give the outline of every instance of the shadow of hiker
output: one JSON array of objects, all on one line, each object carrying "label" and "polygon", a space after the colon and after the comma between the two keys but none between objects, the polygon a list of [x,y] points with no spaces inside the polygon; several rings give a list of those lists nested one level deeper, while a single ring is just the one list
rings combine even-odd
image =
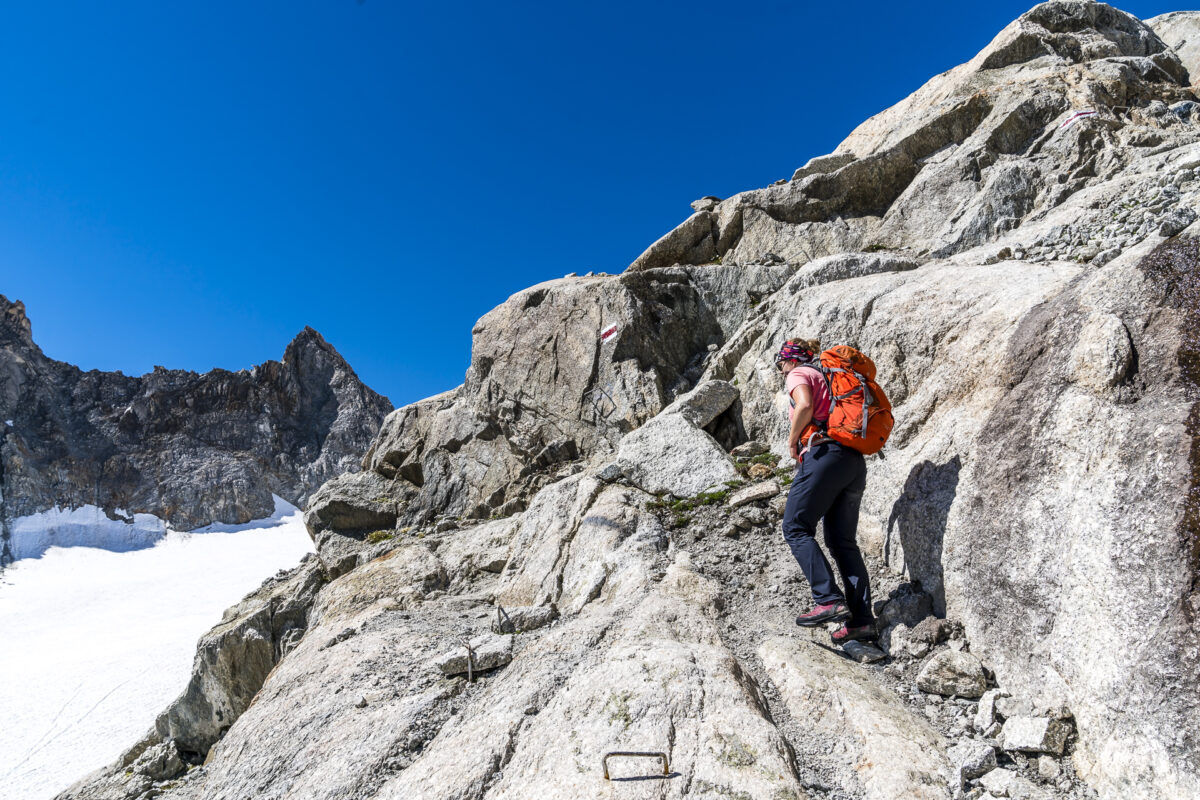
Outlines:
[{"label": "shadow of hiker", "polygon": [[899,498],[895,501],[889,517],[884,548],[885,561],[893,568],[903,572],[933,598],[934,614],[945,616],[945,594],[942,563],[943,541],[949,511],[955,498],[962,463],[958,455],[940,466],[927,459],[912,468]]}]

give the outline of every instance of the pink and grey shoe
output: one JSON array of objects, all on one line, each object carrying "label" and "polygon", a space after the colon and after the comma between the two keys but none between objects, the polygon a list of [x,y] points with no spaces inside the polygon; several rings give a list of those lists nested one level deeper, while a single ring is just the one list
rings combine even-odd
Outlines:
[{"label": "pink and grey shoe", "polygon": [[830,634],[832,642],[836,645],[842,645],[849,641],[862,640],[874,640],[878,638],[876,632],[874,623],[852,627],[848,625],[844,625],[837,630]]},{"label": "pink and grey shoe", "polygon": [[796,625],[810,627],[820,625],[827,622],[835,622],[849,619],[851,615],[844,603],[840,602],[816,605],[811,611],[796,617]]}]

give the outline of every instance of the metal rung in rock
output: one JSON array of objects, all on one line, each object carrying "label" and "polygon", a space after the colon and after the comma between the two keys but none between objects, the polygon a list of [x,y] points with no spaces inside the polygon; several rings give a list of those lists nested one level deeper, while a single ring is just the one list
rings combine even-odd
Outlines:
[{"label": "metal rung in rock", "polygon": [[668,758],[666,754],[662,752],[619,751],[618,751],[614,751],[605,754],[602,761],[605,780],[611,780],[608,769],[607,762],[610,757],[637,757],[658,758],[662,762],[663,768],[663,775],[670,775]]}]

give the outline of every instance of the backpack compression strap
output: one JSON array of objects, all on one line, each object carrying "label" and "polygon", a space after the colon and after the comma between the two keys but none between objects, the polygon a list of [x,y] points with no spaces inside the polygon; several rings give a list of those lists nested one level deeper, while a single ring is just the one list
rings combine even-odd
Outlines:
[{"label": "backpack compression strap", "polygon": [[874,400],[864,376],[858,372],[835,367],[827,368],[822,366],[821,371],[832,391],[832,384],[828,373],[839,372],[853,374],[859,381],[859,386],[841,395],[834,396],[831,405],[848,398],[861,391],[863,395],[862,412],[862,426],[858,434],[859,438],[865,438],[868,421],[868,407]]}]

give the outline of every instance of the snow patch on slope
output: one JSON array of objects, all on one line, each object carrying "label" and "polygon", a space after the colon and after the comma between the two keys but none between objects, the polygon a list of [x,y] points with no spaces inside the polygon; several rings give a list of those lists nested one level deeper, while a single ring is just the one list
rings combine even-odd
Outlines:
[{"label": "snow patch on slope", "polygon": [[[153,725],[156,715],[187,686],[197,638],[219,621],[223,612],[278,570],[295,566],[313,547],[298,510],[277,498],[273,517],[244,525],[213,525],[201,532],[176,532],[158,522],[158,540],[124,551],[77,545],[105,538],[84,528],[80,511],[42,515],[42,526],[25,528],[57,534],[54,543],[69,542],[76,546],[50,546],[39,557],[13,562],[0,577],[0,787],[0,795],[38,800],[50,798],[89,771],[109,763]],[[102,530],[124,525],[125,541],[137,541],[135,530],[152,531],[156,528],[135,515],[132,524],[103,518]]]},{"label": "snow patch on slope", "polygon": [[[55,508],[11,520],[9,524],[10,539],[13,556],[16,560],[41,557],[51,547],[91,547],[117,552],[124,552],[151,547],[168,535],[168,527],[165,521],[152,514],[138,513],[132,514],[123,509],[117,509],[113,512],[117,519],[112,519],[101,509],[92,504],[68,509]],[[197,529],[190,533],[234,532],[255,529],[280,524],[285,517],[296,512],[295,507],[274,494],[275,510],[271,517],[240,525],[216,523]]]},{"label": "snow patch on slope", "polygon": [[31,515],[15,518],[9,524],[11,547],[15,559],[37,558],[53,547],[85,546],[120,552],[150,547],[164,537],[167,527],[162,520],[151,514],[128,514],[119,509],[116,513],[124,519],[110,519],[101,508],[91,505],[63,510],[57,507]]}]

